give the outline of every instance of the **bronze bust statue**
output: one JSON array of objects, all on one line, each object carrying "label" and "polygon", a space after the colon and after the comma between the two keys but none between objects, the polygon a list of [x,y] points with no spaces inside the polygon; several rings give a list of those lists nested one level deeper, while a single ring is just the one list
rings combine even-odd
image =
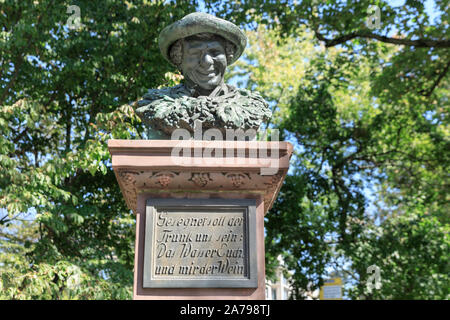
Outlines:
[{"label": "bronze bust statue", "polygon": [[258,129],[262,122],[267,120],[272,116],[268,105],[258,93],[243,89],[239,89],[224,83],[224,76],[227,67],[238,59],[244,50],[247,42],[246,36],[237,26],[232,23],[205,13],[192,13],[167,27],[160,33],[159,42],[161,52],[165,58],[182,72],[185,81],[181,84],[173,87],[159,89],[150,89],[138,103],[137,113],[149,129],[149,138],[169,138],[174,130],[181,128],[193,133],[195,121],[200,121],[203,129],[217,128],[223,133],[228,129]]}]

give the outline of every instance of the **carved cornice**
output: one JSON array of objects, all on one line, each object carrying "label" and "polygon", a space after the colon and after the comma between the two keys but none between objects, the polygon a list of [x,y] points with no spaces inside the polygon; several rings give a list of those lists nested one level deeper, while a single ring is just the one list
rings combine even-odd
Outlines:
[{"label": "carved cornice", "polygon": [[[137,194],[143,192],[157,193],[164,192],[209,192],[213,193],[222,192],[233,192],[257,194],[263,195],[265,213],[269,210],[275,200],[288,169],[290,156],[292,152],[292,146],[284,144],[285,149],[278,150],[279,158],[279,169],[274,175],[261,175],[261,169],[265,167],[259,163],[252,165],[245,164],[236,165],[235,163],[227,164],[226,161],[218,164],[211,163],[201,167],[194,165],[173,165],[170,161],[172,147],[162,146],[162,141],[144,141],[143,146],[139,149],[135,140],[113,140],[111,148],[111,139],[109,145],[112,156],[113,168],[128,207],[136,213]],[[122,144],[123,148],[117,147],[117,143]],[[170,144],[174,141],[163,141]],[[156,164],[150,167],[148,163]],[[148,142],[157,142],[152,144]]]}]

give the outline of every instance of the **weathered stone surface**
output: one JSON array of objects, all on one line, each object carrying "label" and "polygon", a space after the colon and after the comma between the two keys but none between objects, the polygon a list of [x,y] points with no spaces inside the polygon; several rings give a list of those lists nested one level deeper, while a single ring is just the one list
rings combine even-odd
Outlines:
[{"label": "weathered stone surface", "polygon": [[254,200],[192,199],[148,199],[147,204],[145,239],[144,270],[143,287],[148,288],[223,288],[257,288],[257,261],[255,221],[256,208]]}]

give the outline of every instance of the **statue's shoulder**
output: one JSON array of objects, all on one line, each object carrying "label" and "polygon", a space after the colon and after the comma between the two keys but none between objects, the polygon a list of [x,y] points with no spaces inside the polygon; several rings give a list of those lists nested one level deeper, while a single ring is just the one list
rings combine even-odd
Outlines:
[{"label": "statue's shoulder", "polygon": [[267,104],[265,100],[263,98],[258,91],[253,91],[243,88],[237,88],[233,86],[229,85],[228,84],[229,92],[230,92],[238,94],[239,97],[246,98],[252,100],[256,100],[264,104]]}]

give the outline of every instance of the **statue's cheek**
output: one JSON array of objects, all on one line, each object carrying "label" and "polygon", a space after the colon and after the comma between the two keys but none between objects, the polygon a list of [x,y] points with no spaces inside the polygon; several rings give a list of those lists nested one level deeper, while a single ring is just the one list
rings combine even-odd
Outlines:
[{"label": "statue's cheek", "polygon": [[193,71],[197,66],[198,64],[198,60],[196,59],[190,58],[192,59],[185,59],[181,65],[181,71],[184,73],[189,73]]},{"label": "statue's cheek", "polygon": [[225,70],[227,66],[227,62],[226,57],[225,55],[220,55],[216,57],[215,56],[214,60],[216,64],[220,66],[221,69]]}]

